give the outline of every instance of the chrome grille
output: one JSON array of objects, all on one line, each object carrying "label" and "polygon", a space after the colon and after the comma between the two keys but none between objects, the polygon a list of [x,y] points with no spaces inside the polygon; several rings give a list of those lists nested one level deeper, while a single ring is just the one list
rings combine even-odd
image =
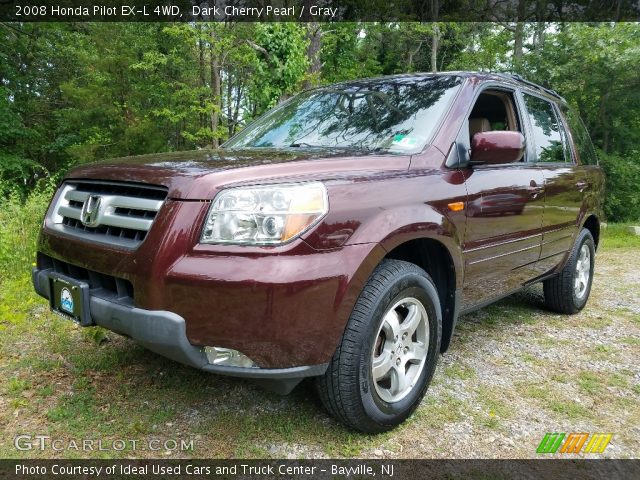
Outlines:
[{"label": "chrome grille", "polygon": [[98,242],[129,248],[135,248],[144,240],[151,227],[156,216],[162,205],[167,194],[166,188],[147,185],[90,181],[69,181],[64,183],[49,219],[49,227],[67,234]]}]

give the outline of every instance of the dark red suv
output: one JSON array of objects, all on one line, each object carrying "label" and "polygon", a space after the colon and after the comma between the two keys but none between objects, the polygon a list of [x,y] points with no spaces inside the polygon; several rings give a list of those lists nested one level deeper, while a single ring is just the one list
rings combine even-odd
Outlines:
[{"label": "dark red suv", "polygon": [[367,432],[387,431],[407,418],[418,405],[432,377],[438,356],[448,348],[458,316],[542,280],[547,306],[562,314],[582,310],[589,296],[602,215],[603,179],[590,139],[578,117],[556,93],[511,75],[456,72],[386,77],[325,86],[299,94],[256,120],[220,149],[138,156],[76,168],[68,174],[52,201],[41,234],[33,280],[37,292],[49,300],[51,309],[84,325],[98,325],[127,336],[155,352],[175,360],[214,373],[250,378],[267,387],[286,394],[305,377],[315,377],[320,397],[330,412],[349,426]]}]

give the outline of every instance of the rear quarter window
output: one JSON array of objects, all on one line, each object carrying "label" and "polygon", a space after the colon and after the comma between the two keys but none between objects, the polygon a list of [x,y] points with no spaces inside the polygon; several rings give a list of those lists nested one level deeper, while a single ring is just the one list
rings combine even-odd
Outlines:
[{"label": "rear quarter window", "polygon": [[587,130],[579,115],[574,109],[563,106],[562,108],[562,112],[565,118],[572,138],[579,157],[580,163],[583,165],[598,165],[598,158]]}]

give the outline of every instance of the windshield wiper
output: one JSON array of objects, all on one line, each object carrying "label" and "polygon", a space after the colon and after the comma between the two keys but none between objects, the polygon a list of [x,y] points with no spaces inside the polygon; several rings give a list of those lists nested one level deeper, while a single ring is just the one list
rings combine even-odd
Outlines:
[{"label": "windshield wiper", "polygon": [[340,146],[318,145],[314,145],[304,142],[294,142],[289,145],[290,148],[301,148],[303,147],[320,149],[333,150],[331,149],[337,150],[354,151],[372,153],[378,153],[384,151],[388,149],[387,147],[380,147],[370,148],[362,146],[351,145],[347,146]]}]

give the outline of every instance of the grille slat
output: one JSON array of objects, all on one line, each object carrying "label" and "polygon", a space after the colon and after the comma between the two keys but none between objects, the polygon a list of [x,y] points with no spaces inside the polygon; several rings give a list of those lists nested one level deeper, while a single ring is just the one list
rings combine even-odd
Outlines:
[{"label": "grille slat", "polygon": [[78,220],[80,220],[81,214],[81,208],[69,206],[62,205],[58,207],[58,214],[64,216],[62,217]]},{"label": "grille slat", "polygon": [[[53,224],[65,233],[100,242],[131,248],[137,247],[146,237],[167,195],[167,188],[148,185],[94,181],[69,181],[64,184],[51,218]],[[95,212],[94,216],[88,219],[83,217],[84,206],[88,201]]]}]

